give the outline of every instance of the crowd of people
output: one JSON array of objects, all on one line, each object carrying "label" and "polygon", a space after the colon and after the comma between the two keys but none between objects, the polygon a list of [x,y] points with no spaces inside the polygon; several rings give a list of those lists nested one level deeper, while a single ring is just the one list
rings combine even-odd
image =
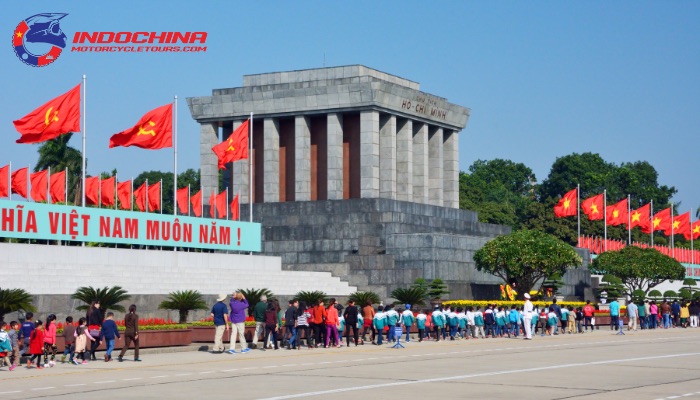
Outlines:
[{"label": "crowd of people", "polygon": [[[57,334],[56,315],[48,314],[46,321],[34,320],[34,314],[27,311],[23,324],[13,320],[7,324],[0,319],[0,367],[8,366],[10,371],[16,369],[22,357],[27,357],[26,368],[35,368],[39,369],[54,367],[57,359]],[[60,361],[80,365],[87,364],[89,359],[97,361],[96,352],[101,343],[105,342],[104,362],[111,362],[115,340],[122,338],[111,311],[103,315],[99,301],[93,301],[86,312],[86,316],[79,318],[77,325],[71,315],[66,318],[62,333],[65,345]],[[117,359],[121,362],[125,353],[133,341],[135,361],[139,361],[138,318],[135,305],[131,305],[125,319],[124,345]]]},{"label": "crowd of people", "polygon": [[[322,299],[311,305],[299,300],[290,300],[284,312],[276,301],[270,301],[264,296],[254,305],[252,315],[255,321],[255,332],[249,346],[244,335],[246,315],[250,305],[242,293],[235,292],[226,306],[226,295],[219,295],[211,311],[215,328],[213,353],[248,353],[252,348],[261,350],[285,348],[289,350],[341,347],[345,338],[345,346],[371,344],[378,345],[400,341],[405,333],[404,341],[411,342],[411,333],[417,333],[418,343],[427,340],[464,340],[508,337],[530,339],[535,335],[580,334],[596,328],[595,309],[589,300],[583,307],[561,307],[555,299],[546,307],[535,307],[527,293],[523,306],[454,307],[438,306],[433,309],[423,309],[407,304],[398,308],[391,304],[376,307],[371,304],[358,305],[349,300],[345,308],[332,297],[327,304]],[[56,366],[57,349],[56,315],[50,314],[45,321],[35,320],[29,311],[23,324],[13,320],[8,324],[0,320],[0,367],[7,366],[13,372],[23,355],[27,357],[26,367],[40,369]],[[97,360],[96,352],[101,343],[105,342],[104,362],[111,362],[115,341],[122,338],[112,312],[102,313],[99,301],[93,301],[84,316],[75,325],[72,317],[67,317],[62,333],[65,345],[60,361],[80,365]],[[628,316],[628,330],[699,327],[700,302],[663,301],[660,305],[654,300],[627,304],[625,311],[616,300],[609,303],[610,329],[623,329],[622,316]],[[120,363],[133,342],[134,348],[134,360],[139,362],[139,345],[138,318],[135,305],[131,305],[125,317],[124,345],[118,357]],[[231,330],[229,350],[224,347],[224,332]],[[261,336],[262,344],[258,347]]]}]

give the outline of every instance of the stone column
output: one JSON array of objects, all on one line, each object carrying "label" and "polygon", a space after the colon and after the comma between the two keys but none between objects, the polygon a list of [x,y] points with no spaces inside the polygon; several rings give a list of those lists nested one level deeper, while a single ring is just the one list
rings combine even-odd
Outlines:
[{"label": "stone column", "polygon": [[396,199],[403,201],[413,201],[413,124],[411,119],[399,119],[397,123],[396,148]]},{"label": "stone column", "polygon": [[396,153],[397,149],[396,136],[396,116],[387,114],[380,114],[379,143],[380,156],[379,161],[379,176],[380,180],[379,187],[379,197],[391,199],[396,199],[396,190],[397,186],[396,175]]},{"label": "stone column", "polygon": [[264,189],[264,193],[263,202],[279,202],[280,197],[279,194],[280,187],[279,182],[280,175],[279,154],[279,121],[275,118],[264,118],[264,148],[263,153],[264,167],[263,165],[264,175],[263,181]]},{"label": "stone column", "polygon": [[327,200],[343,200],[343,118],[341,114],[335,113],[329,113],[327,116]]},{"label": "stone column", "polygon": [[[233,171],[232,175],[233,189],[233,196],[239,193],[239,204],[245,204],[249,203],[250,185],[250,159],[240,160],[233,163]],[[233,121],[233,128],[234,132],[242,123],[242,121]],[[253,157],[251,156],[249,147],[249,157]]]},{"label": "stone column", "polygon": [[201,178],[202,200],[205,205],[209,205],[209,199],[212,192],[218,190],[218,161],[217,156],[212,152],[212,147],[219,143],[218,132],[218,123],[200,123],[200,150]]},{"label": "stone column", "polygon": [[302,116],[295,116],[295,201],[309,201],[311,198],[311,148],[310,121],[308,117]]},{"label": "stone column", "polygon": [[379,112],[371,110],[369,111],[362,111],[360,114],[360,198],[379,198],[379,161],[380,157],[379,134]]},{"label": "stone column", "polygon": [[451,130],[445,130],[443,133],[443,159],[444,165],[443,169],[444,177],[443,185],[444,191],[444,196],[443,203],[445,207],[455,208],[459,208],[459,162],[458,139],[458,132]]},{"label": "stone column", "polygon": [[439,127],[431,127],[429,130],[429,139],[428,143],[429,151],[429,203],[438,206],[443,206],[443,170],[444,166],[443,155],[443,129]]},{"label": "stone column", "polygon": [[426,124],[414,121],[412,125],[413,131],[413,201],[419,203],[428,204],[428,190],[429,186],[428,181],[428,127]]}]

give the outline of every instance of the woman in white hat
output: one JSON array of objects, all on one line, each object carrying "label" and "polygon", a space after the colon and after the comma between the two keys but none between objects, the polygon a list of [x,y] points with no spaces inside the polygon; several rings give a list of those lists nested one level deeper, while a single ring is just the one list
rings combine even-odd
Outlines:
[{"label": "woman in white hat", "polygon": [[532,340],[532,327],[531,323],[533,314],[533,305],[530,299],[530,295],[527,293],[524,294],[525,300],[523,311],[523,321],[524,319],[523,325],[525,332],[525,340]]}]

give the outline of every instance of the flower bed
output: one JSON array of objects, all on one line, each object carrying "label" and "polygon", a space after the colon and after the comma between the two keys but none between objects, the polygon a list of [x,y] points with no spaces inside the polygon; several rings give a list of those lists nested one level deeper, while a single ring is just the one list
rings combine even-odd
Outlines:
[{"label": "flower bed", "polygon": [[[470,306],[475,308],[479,307],[484,308],[490,305],[502,306],[509,308],[513,305],[517,307],[522,307],[525,301],[489,300],[453,300],[443,302],[444,305],[448,305],[451,307],[461,307],[465,308]],[[566,307],[571,306],[575,308],[582,307],[587,303],[578,301],[562,301],[556,303],[562,307]],[[540,307],[548,306],[553,303],[550,301],[532,301],[533,305]]]}]

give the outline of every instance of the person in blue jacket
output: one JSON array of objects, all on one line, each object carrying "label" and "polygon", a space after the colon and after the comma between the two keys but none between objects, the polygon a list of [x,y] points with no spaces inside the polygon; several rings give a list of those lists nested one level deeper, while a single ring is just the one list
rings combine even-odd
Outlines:
[{"label": "person in blue jacket", "polygon": [[403,325],[406,329],[406,337],[405,341],[410,343],[410,332],[413,325],[415,321],[415,318],[411,309],[411,305],[406,303],[405,307],[405,311],[401,315],[401,321]]}]

